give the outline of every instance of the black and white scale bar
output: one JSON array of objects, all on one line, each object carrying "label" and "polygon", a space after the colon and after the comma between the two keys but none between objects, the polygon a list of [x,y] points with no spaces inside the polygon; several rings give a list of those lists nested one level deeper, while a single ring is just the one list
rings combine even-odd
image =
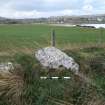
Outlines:
[{"label": "black and white scale bar", "polygon": [[70,77],[40,77],[40,79],[45,79],[43,80],[50,79],[56,79],[54,80],[59,79],[63,79],[67,80],[72,78]]}]

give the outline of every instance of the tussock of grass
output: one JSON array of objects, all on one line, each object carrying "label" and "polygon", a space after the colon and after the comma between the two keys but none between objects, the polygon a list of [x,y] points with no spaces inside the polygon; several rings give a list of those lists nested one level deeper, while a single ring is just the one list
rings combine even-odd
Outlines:
[{"label": "tussock of grass", "polygon": [[21,99],[20,98],[22,93],[23,87],[24,82],[21,76],[17,74],[9,72],[3,72],[1,73],[0,71],[0,98],[1,96],[4,100],[8,99],[7,103],[11,103],[11,105],[13,104],[14,105],[14,104],[19,105],[21,103]]}]

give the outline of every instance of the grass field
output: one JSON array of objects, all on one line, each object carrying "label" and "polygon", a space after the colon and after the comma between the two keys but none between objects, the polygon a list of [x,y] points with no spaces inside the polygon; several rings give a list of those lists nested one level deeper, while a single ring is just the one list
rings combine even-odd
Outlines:
[{"label": "grass field", "polygon": [[[99,29],[94,29],[74,27],[60,27],[48,25],[40,25],[36,24],[32,25],[33,24],[29,25],[0,25],[0,62],[5,62],[10,61],[19,65],[16,66],[14,71],[6,74],[0,74],[0,105],[105,105],[105,69],[105,48],[98,47],[94,47],[94,45],[99,45],[99,44],[96,43],[102,42],[100,45],[105,45],[104,40],[105,42],[105,31],[103,28],[103,33],[102,37]],[[57,47],[59,47],[64,50],[65,53],[70,56],[74,58],[76,62],[80,65],[80,71],[79,69],[80,74],[82,73],[83,75],[78,75],[78,76],[71,72],[64,69],[60,68],[56,70],[51,70],[51,71],[47,68],[43,68],[37,60],[33,55],[35,50],[40,48],[41,47],[49,46],[50,44],[51,30],[55,28],[56,34]],[[65,80],[61,79],[57,80],[39,80],[41,79],[37,78],[41,76],[61,76],[59,77],[65,76],[69,76],[72,78],[69,80]],[[70,50],[75,47],[80,48],[85,47],[86,46],[87,47],[82,49]],[[21,54],[19,53],[24,52],[24,53]]]},{"label": "grass field", "polygon": [[100,40],[100,36],[103,43],[105,40],[105,35],[104,37],[105,31],[104,29],[103,32],[103,36],[101,36],[100,31],[99,29],[93,29],[74,27],[75,28],[69,27],[65,27],[46,25],[31,24],[29,25],[0,25],[0,52],[1,56],[3,53],[4,55],[8,53],[12,53],[21,52],[19,51],[30,53],[34,51],[37,48],[44,46],[49,46],[50,44],[51,30],[54,29],[55,29],[56,33],[56,37],[57,47],[65,48],[66,47],[71,46],[75,45],[73,46],[85,45],[91,43],[98,43]]}]

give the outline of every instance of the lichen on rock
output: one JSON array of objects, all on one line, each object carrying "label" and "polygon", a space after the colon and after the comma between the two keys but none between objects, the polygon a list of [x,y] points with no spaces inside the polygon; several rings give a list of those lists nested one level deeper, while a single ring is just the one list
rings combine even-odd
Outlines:
[{"label": "lichen on rock", "polygon": [[45,47],[47,48],[43,48],[39,50],[35,53],[35,56],[40,63],[45,67],[48,67],[53,69],[57,69],[61,66],[62,66],[67,69],[71,69],[71,70],[76,72],[77,73],[79,69],[79,65],[76,63],[72,57],[70,57],[66,54],[60,50],[54,47]]}]

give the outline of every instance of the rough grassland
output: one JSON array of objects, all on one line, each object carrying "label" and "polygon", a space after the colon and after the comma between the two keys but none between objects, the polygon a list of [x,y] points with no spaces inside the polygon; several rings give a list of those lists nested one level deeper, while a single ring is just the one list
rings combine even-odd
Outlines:
[{"label": "rough grassland", "polygon": [[4,54],[5,55],[9,53],[11,54],[16,53],[21,51],[22,52],[32,53],[35,49],[43,46],[47,46],[50,45],[51,30],[54,29],[55,29],[56,33],[57,47],[61,47],[62,48],[75,45],[73,46],[85,45],[91,43],[95,43],[95,44],[100,41],[100,37],[102,39],[101,42],[104,42],[105,40],[105,35],[104,37],[105,31],[104,29],[103,32],[103,36],[100,35],[100,30],[96,29],[81,28],[75,27],[76,28],[66,27],[60,27],[48,25],[41,25],[35,24],[31,25],[32,24],[28,25],[0,25],[0,55]]}]

